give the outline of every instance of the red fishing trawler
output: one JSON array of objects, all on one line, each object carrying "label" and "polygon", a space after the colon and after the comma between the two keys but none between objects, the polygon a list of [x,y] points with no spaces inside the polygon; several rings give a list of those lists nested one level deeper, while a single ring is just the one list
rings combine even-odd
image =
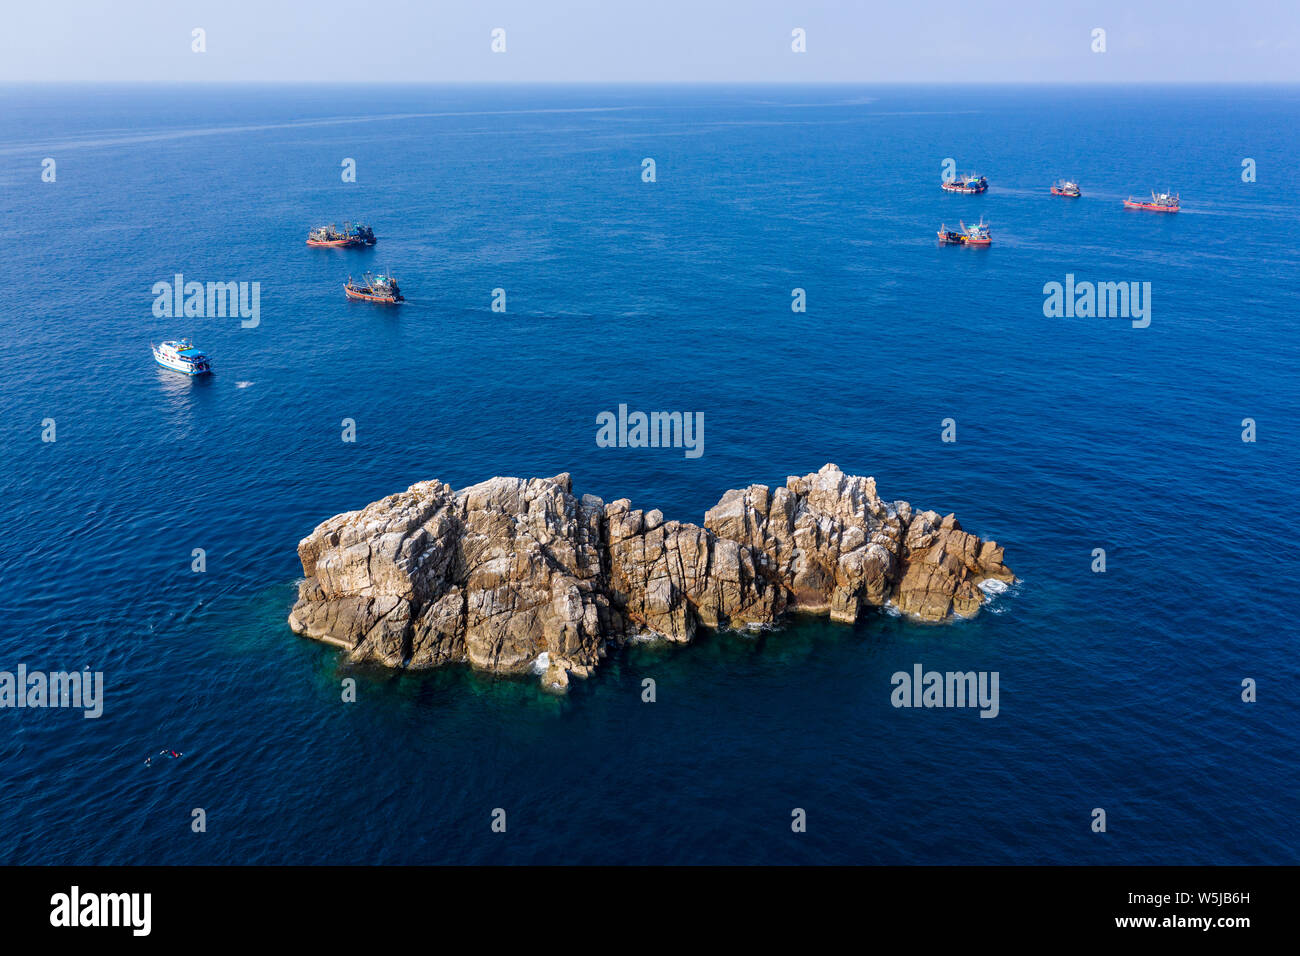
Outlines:
[{"label": "red fishing trawler", "polygon": [[1131,196],[1123,202],[1126,208],[1175,213],[1179,211],[1180,205],[1180,199],[1178,194],[1163,192],[1158,194],[1153,191],[1151,201],[1133,199]]}]

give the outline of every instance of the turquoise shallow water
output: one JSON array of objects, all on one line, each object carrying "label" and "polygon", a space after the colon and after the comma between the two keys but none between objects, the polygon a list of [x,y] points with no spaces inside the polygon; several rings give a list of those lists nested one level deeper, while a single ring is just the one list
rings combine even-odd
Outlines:
[{"label": "turquoise shallow water", "polygon": [[[0,710],[6,863],[582,862],[1177,863],[1300,862],[1290,581],[1297,565],[1287,526],[1296,461],[1296,207],[1288,165],[1297,152],[1297,89],[578,88],[204,89],[129,88],[0,91],[0,210],[22,238],[8,247],[11,279],[42,291],[0,306],[5,615],[0,630],[0,669],[102,669],[108,686],[102,719],[59,710]],[[457,669],[421,677],[349,669],[334,650],[295,638],[284,625],[299,573],[294,546],[319,521],[429,477],[462,486],[496,474],[574,474],[575,488],[697,522],[726,489],[813,471],[827,461],[877,478],[883,494],[958,515],[968,529],[1001,542],[1022,582],[975,620],[931,628],[876,614],[852,628],[808,618],[759,636],[709,634],[692,647],[633,646],[565,698]],[[924,667],[1000,672],[1001,714],[890,707],[891,673]],[[596,447],[595,415],[618,406],[704,412],[705,454]],[[173,276],[261,282],[261,322],[155,319],[151,286]],[[1153,283],[1153,323],[1043,317],[1043,286],[1065,278]],[[184,333],[212,354],[216,376],[191,382],[154,366],[148,341]],[[410,302],[393,312],[344,301],[347,274],[392,267]],[[307,250],[310,224],[367,219],[381,239],[372,251]],[[938,223],[986,215],[994,229],[990,250],[938,249]],[[936,187],[945,157],[990,176],[985,196],[947,197]],[[1124,212],[1124,196],[1168,184],[1186,203],[1177,217]],[[1077,174],[1084,199],[1054,200],[1046,186]],[[359,702],[340,702],[340,680],[358,678]],[[1109,833],[1089,832],[1092,808],[1107,809]],[[1244,677],[1259,681],[1259,704],[1239,701]],[[342,157],[357,159],[357,183],[339,181]],[[39,181],[43,157],[57,158],[57,183]],[[808,312],[789,311],[793,287],[807,289]],[[192,808],[207,810],[208,833],[190,832]],[[807,810],[808,833],[790,832],[792,808]],[[339,441],[342,418],[357,420],[357,443]],[[488,828],[495,807],[508,810],[505,836]],[[492,289],[507,289],[508,312],[490,312]],[[1105,575],[1088,570],[1095,547],[1109,553]],[[1240,181],[1245,156],[1258,161],[1258,183]],[[1258,422],[1259,442],[1239,440],[1244,417]],[[207,549],[207,573],[190,572],[194,547]],[[658,702],[641,703],[644,677],[657,680]],[[656,158],[658,182],[640,181],[645,156]],[[947,417],[958,421],[955,445],[938,440]],[[43,419],[57,420],[57,442],[40,442]],[[143,766],[163,746],[186,756]]]}]

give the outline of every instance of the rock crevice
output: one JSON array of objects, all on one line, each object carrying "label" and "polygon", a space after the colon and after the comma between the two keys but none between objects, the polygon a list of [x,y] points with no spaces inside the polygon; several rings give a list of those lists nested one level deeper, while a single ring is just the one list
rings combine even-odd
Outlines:
[{"label": "rock crevice", "polygon": [[344,647],[353,661],[417,670],[461,661],[479,669],[510,674],[538,670],[547,684],[562,690],[572,676],[587,677],[613,646],[644,638],[690,642],[698,628],[768,624],[790,611],[824,614],[850,624],[870,608],[888,605],[921,621],[973,616],[985,598],[979,585],[985,580],[1014,581],[999,545],[963,531],[955,517],[880,499],[873,478],[847,475],[830,464],[775,490],[761,484],[727,492],[705,515],[703,526],[667,520],[659,510],[635,510],[627,498],[607,503],[593,495],[574,496],[570,475],[529,479],[497,477],[457,492],[440,481],[427,481],[321,524],[297,546],[305,577],[288,623],[296,633]]}]

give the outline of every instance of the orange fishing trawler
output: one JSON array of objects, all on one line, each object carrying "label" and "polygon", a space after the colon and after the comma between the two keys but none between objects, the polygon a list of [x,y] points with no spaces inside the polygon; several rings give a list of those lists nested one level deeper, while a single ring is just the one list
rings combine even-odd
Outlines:
[{"label": "orange fishing trawler", "polygon": [[405,301],[395,279],[388,275],[373,276],[369,273],[365,273],[361,284],[355,283],[350,275],[344,289],[347,298],[389,304],[399,304]]},{"label": "orange fishing trawler", "polygon": [[1058,180],[1051,188],[1052,195],[1061,196],[1071,198],[1077,198],[1081,196],[1081,191],[1078,184],[1074,181],[1062,180]]},{"label": "orange fishing trawler", "polygon": [[1180,196],[1175,193],[1163,192],[1158,194],[1152,190],[1150,201],[1133,199],[1131,196],[1123,202],[1126,208],[1175,213],[1179,211],[1180,205]]}]

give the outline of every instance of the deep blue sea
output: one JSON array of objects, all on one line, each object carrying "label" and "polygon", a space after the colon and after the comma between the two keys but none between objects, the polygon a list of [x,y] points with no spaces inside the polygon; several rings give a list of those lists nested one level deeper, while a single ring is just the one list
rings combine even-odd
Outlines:
[{"label": "deep blue sea", "polygon": [[[102,670],[106,685],[101,719],[62,709],[0,709],[0,862],[32,864],[355,863],[1300,863],[1294,517],[1300,288],[1300,88],[580,87],[2,87],[0,91],[0,204],[9,292],[1,304],[0,670]],[[762,635],[708,634],[691,647],[632,646],[560,699],[528,680],[494,679],[462,670],[403,676],[348,667],[335,649],[295,637],[284,624],[301,573],[295,546],[319,521],[433,477],[460,487],[497,475],[573,475],[575,488],[698,523],[726,489],[812,472],[827,462],[877,478],[882,495],[948,513],[1002,545],[1021,582],[974,620],[927,627],[877,613],[852,627],[806,618]],[[595,417],[619,406],[704,413],[705,451],[597,448]],[[892,673],[925,669],[998,671],[1001,713],[891,707]],[[188,280],[261,282],[259,326],[228,318],[156,319],[152,286],[181,272]],[[1151,282],[1151,320],[1044,317],[1043,285],[1076,280]],[[216,375],[192,381],[154,365],[148,343],[182,335],[211,353]],[[410,301],[398,310],[344,301],[342,282],[367,270],[392,269]],[[367,251],[307,249],[309,226],[368,220],[380,241]],[[984,215],[994,230],[991,249],[939,248],[935,230]],[[945,158],[990,178],[986,195],[949,196],[938,189]],[[1182,192],[1179,216],[1125,211],[1120,200],[1156,187]],[[1060,176],[1078,177],[1083,199],[1048,195]],[[340,685],[357,677],[359,701],[342,703]],[[807,833],[791,832],[792,809],[806,810]],[[791,312],[793,288],[806,289],[807,312]],[[643,678],[657,681],[657,702],[641,702]],[[491,831],[493,809],[507,810],[507,833]],[[356,420],[356,443],[341,441],[342,419]],[[1107,832],[1092,832],[1093,808],[1107,811]],[[1241,701],[1245,678],[1257,681],[1258,702]]]}]

